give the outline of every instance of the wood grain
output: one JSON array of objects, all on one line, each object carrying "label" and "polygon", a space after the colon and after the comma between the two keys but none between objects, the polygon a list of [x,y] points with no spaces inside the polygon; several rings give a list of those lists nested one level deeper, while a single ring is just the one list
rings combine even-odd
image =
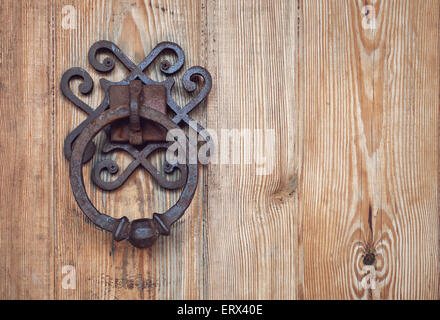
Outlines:
[{"label": "wood grain", "polygon": [[0,16],[2,20],[0,38],[0,124],[1,131],[0,140],[0,175],[1,179],[0,190],[0,298],[5,299],[23,298],[34,299],[45,299],[53,297],[53,250],[54,246],[53,211],[53,112],[50,59],[51,55],[50,27],[51,8],[49,4],[38,4],[33,1],[4,1],[1,5]]},{"label": "wood grain", "polygon": [[[2,163],[0,193],[0,299],[357,299],[440,299],[439,131],[440,112],[440,2],[436,0],[253,1],[69,0],[47,2],[6,0],[1,3],[0,56],[0,159]],[[97,74],[87,62],[87,53],[93,42],[103,39],[113,41],[137,64],[161,41],[176,41],[187,54],[184,69],[176,75],[173,96],[181,106],[192,97],[182,88],[180,80],[185,69],[198,64],[207,68],[213,76],[213,88],[207,102],[190,115],[218,136],[220,158],[224,142],[239,156],[237,164],[217,163],[201,168],[197,193],[185,216],[174,225],[170,236],[162,238],[152,249],[136,250],[128,242],[112,243],[111,235],[94,227],[84,216],[74,200],[69,181],[68,164],[62,152],[64,137],[86,117],[61,95],[58,84],[65,69],[78,66],[88,70],[95,82],[94,92],[82,99],[95,108],[103,97],[98,79],[121,80],[127,73],[119,63],[109,75]],[[164,211],[176,202],[180,192],[164,192],[140,169],[118,191],[104,194],[90,182],[90,166],[104,156],[99,153],[84,170],[88,193],[97,208],[115,217],[142,218]],[[267,141],[254,147],[239,136],[242,129],[252,133],[264,131]],[[76,269],[76,289],[63,289],[63,267],[70,265]],[[76,12],[75,29],[63,28],[64,6],[72,5]],[[151,78],[161,80],[159,61],[146,72]],[[131,157],[121,154],[113,156],[122,168],[128,165]],[[163,154],[150,158],[157,167],[162,166]],[[252,157],[263,154],[264,165]],[[374,289],[367,280],[374,273]],[[375,29],[371,29],[371,17],[375,19]],[[78,93],[79,80],[72,87]],[[102,136],[95,141],[102,146]]]},{"label": "wood grain", "polygon": [[[99,231],[86,221],[75,202],[68,181],[68,164],[62,154],[62,145],[65,135],[84,119],[83,115],[58,94],[57,98],[56,135],[57,146],[56,185],[59,190],[56,197],[58,246],[59,250],[55,267],[59,271],[64,264],[76,266],[80,288],[71,291],[56,287],[56,296],[62,298],[82,298],[131,299],[202,298],[203,286],[199,285],[204,272],[202,266],[205,234],[202,225],[204,187],[201,182],[191,207],[173,228],[171,236],[160,240],[151,250],[137,250],[126,241],[112,244],[111,235]],[[87,66],[87,51],[96,40],[104,39],[113,41],[136,63],[140,63],[156,44],[162,41],[171,41],[180,43],[186,53],[186,66],[204,63],[203,53],[204,49],[201,45],[200,25],[201,3],[191,3],[124,1],[97,1],[73,3],[69,1],[57,2],[54,12],[61,12],[63,5],[71,4],[76,8],[79,18],[76,32],[61,30],[61,15],[55,18],[56,39],[56,83],[68,66]],[[150,177],[140,170],[133,175],[120,191],[103,194],[90,183],[89,172],[85,173],[92,200],[100,210],[114,217],[126,216],[130,219],[152,217],[153,212],[165,212],[178,198],[179,192],[166,192],[151,181]],[[187,99],[178,80],[175,96],[176,101],[181,105]],[[126,73],[121,65],[108,78],[117,81],[122,80]],[[164,77],[158,73],[159,62],[147,72],[154,79],[160,80]],[[130,162],[131,158],[118,155],[118,162],[123,170]],[[97,106],[103,94],[89,98],[90,105]],[[153,163],[157,166],[162,163],[164,157],[156,156]],[[203,110],[193,113],[203,123]],[[95,80],[102,77],[88,68]],[[62,273],[58,272],[58,283],[61,283]],[[175,79],[180,79],[184,72],[180,72]],[[202,171],[200,179],[204,176]]]},{"label": "wood grain", "polygon": [[[439,299],[439,242],[438,178],[435,173],[438,160],[439,65],[438,36],[438,2],[396,1],[379,1],[367,3],[363,1],[325,2],[312,1],[301,3],[299,10],[303,23],[300,31],[301,65],[299,84],[299,105],[300,140],[299,200],[301,249],[304,255],[303,298],[343,299],[354,298],[416,298]],[[370,252],[376,255],[373,271],[376,275],[376,289],[367,289],[362,285],[363,279],[369,272],[364,263],[364,256]],[[364,29],[365,13],[361,14],[365,5],[373,6],[376,16],[376,29]]]},{"label": "wood grain", "polygon": [[[297,298],[297,279],[298,275],[297,260],[298,237],[296,221],[296,199],[295,186],[297,179],[295,152],[296,107],[295,76],[297,71],[296,60],[296,38],[295,3],[287,1],[254,1],[248,2],[221,1],[209,3],[208,8],[210,70],[213,74],[215,87],[208,104],[208,124],[219,136],[219,144],[228,143],[228,138],[221,134],[224,129],[249,129],[252,135],[256,130],[273,130],[275,145],[269,144],[263,153],[274,168],[265,175],[261,174],[254,159],[246,164],[248,146],[244,139],[230,151],[241,155],[238,164],[219,164],[210,166],[208,177],[208,268],[209,298],[220,299],[264,299],[277,298],[292,299]],[[230,141],[238,139],[235,134]]]}]

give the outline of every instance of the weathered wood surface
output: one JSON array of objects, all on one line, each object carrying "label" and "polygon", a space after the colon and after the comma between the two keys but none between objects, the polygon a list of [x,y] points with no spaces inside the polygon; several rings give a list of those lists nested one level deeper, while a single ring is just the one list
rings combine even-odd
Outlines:
[{"label": "weathered wood surface", "polygon": [[53,95],[51,65],[52,48],[50,23],[51,9],[50,4],[38,4],[33,1],[24,2],[10,1],[1,3],[0,16],[2,21],[0,35],[0,163],[0,221],[0,297],[4,299],[24,298],[41,299],[53,297],[54,286],[54,245],[53,199],[54,195],[53,180],[54,165],[53,104]]},{"label": "weathered wood surface", "polygon": [[[0,299],[45,298],[70,299],[253,299],[341,299],[440,298],[439,195],[439,92],[440,80],[439,1],[184,1],[5,1],[0,4],[1,28],[0,119],[2,131],[0,138],[1,179],[0,190]],[[213,164],[201,169],[196,196],[186,214],[174,227],[169,238],[163,238],[151,249],[137,250],[126,242],[112,243],[110,234],[95,229],[78,209],[69,185],[68,164],[62,153],[64,137],[86,117],[62,96],[58,86],[64,70],[77,65],[89,71],[95,81],[95,91],[83,100],[96,107],[102,98],[97,75],[87,62],[88,47],[102,38],[116,43],[137,63],[161,40],[179,43],[187,54],[185,68],[199,64],[211,71],[214,86],[207,102],[190,115],[221,136],[222,129],[274,130],[275,144],[264,152],[274,169],[267,174],[261,174],[261,164]],[[117,192],[104,194],[90,183],[90,164],[84,172],[88,190],[97,208],[113,216],[150,217],[153,212],[163,212],[177,200],[179,192],[165,193],[140,170]],[[69,265],[76,267],[76,289],[63,289],[63,267]],[[64,7],[71,4],[76,11],[76,28],[63,29]],[[191,99],[179,84],[173,97],[181,104]],[[119,67],[105,78],[119,80],[127,73]],[[146,72],[153,78],[162,79],[156,65]],[[375,254],[373,266],[364,265],[366,254]],[[368,285],[369,273],[376,274],[375,289]],[[131,159],[122,155],[117,158],[123,168]],[[238,151],[245,156],[248,149],[242,142]],[[160,165],[161,155],[153,157],[154,164]]]}]

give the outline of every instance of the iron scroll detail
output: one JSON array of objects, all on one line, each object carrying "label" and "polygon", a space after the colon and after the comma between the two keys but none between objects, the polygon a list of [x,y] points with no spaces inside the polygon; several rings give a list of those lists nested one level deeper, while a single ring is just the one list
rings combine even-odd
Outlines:
[{"label": "iron scroll detail", "polygon": [[[198,163],[191,163],[187,152],[185,163],[171,163],[165,162],[163,172],[158,171],[148,160],[148,156],[157,150],[168,148],[172,142],[164,140],[166,133],[170,130],[179,128],[179,125],[186,124],[207,141],[211,139],[206,130],[189,116],[190,112],[207,98],[212,86],[212,80],[208,70],[198,66],[192,67],[183,74],[183,86],[187,92],[193,92],[197,88],[195,76],[203,78],[203,86],[195,97],[182,108],[171,98],[171,91],[175,83],[171,77],[161,82],[150,79],[144,72],[162,53],[171,52],[177,57],[176,61],[172,64],[166,60],[161,61],[160,71],[168,77],[181,70],[184,64],[184,52],[177,44],[169,42],[160,43],[137,65],[128,58],[119,47],[109,41],[97,41],[90,49],[88,55],[89,62],[96,71],[102,73],[111,72],[115,67],[115,58],[130,72],[126,78],[118,82],[111,82],[102,78],[99,83],[104,91],[103,101],[94,109],[74,94],[69,83],[76,78],[82,80],[78,90],[85,96],[93,91],[94,83],[88,72],[81,68],[76,67],[68,70],[62,76],[60,85],[63,95],[75,105],[87,114],[87,118],[66,137],[63,150],[65,156],[70,162],[70,183],[77,203],[85,215],[99,228],[111,232],[116,241],[127,240],[136,247],[142,248],[151,247],[160,235],[169,235],[171,226],[181,217],[192,201],[197,186],[198,174]],[[166,189],[183,189],[178,201],[164,213],[154,213],[152,219],[139,219],[131,221],[125,216],[117,219],[98,211],[89,198],[86,191],[83,178],[83,165],[92,159],[98,149],[92,139],[101,131],[105,132],[106,140],[100,152],[107,153],[120,150],[129,154],[133,159],[127,168],[113,181],[104,181],[101,177],[101,172],[106,171],[113,175],[117,174],[120,168],[113,159],[104,159],[94,164],[91,178],[94,184],[104,191],[111,191],[121,187],[131,174],[138,168],[144,168],[160,186]],[[168,180],[165,175],[180,170],[180,178],[174,181]],[[99,53],[112,54],[101,61],[97,58]],[[171,110],[175,115],[170,119],[166,110]],[[191,143],[186,139],[184,149]]]}]

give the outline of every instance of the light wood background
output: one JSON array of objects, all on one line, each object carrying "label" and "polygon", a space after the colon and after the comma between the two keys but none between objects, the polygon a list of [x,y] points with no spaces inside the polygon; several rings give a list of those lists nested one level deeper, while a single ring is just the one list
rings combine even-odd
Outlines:
[{"label": "light wood background", "polygon": [[[440,2],[436,0],[378,1],[278,1],[175,1],[97,0],[27,1],[7,0],[0,3],[0,178],[0,298],[7,299],[431,299],[440,299],[439,196],[439,100],[440,71],[439,22]],[[77,206],[69,184],[68,164],[62,153],[63,140],[86,116],[63,97],[58,87],[62,75],[69,67],[80,66],[89,71],[95,81],[95,91],[83,100],[96,107],[103,97],[97,82],[102,75],[94,73],[87,60],[88,49],[96,40],[112,40],[138,64],[160,40],[180,43],[186,54],[185,70],[194,64],[206,67],[213,75],[213,89],[206,104],[190,115],[219,134],[222,129],[274,129],[273,174],[258,175],[256,164],[214,165],[202,168],[195,198],[183,218],[173,227],[171,237],[161,238],[152,249],[138,250],[126,242],[112,243],[111,235],[90,225]],[[175,202],[179,194],[160,191],[147,175],[139,171],[117,193],[103,194],[88,181],[88,189],[96,206],[113,216],[150,217],[154,211],[163,212]],[[63,6],[72,5],[76,11],[76,29],[63,29]],[[76,267],[76,288],[67,290],[62,287],[66,264]],[[180,104],[190,99],[180,84],[173,95]],[[366,268],[362,260],[368,252],[377,256],[373,267]],[[376,275],[376,288],[364,287],[369,271]],[[119,67],[106,78],[120,80],[126,72]],[[148,73],[154,79],[163,79],[154,66]],[[374,13],[376,29],[368,28]],[[121,164],[130,160],[120,157]],[[89,180],[89,164],[85,177]]]}]

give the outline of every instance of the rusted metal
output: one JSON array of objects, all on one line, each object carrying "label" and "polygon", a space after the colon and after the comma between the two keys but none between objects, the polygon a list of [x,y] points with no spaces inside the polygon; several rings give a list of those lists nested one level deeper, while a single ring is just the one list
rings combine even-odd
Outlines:
[{"label": "rusted metal", "polygon": [[113,181],[105,181],[101,179],[100,175],[103,170],[106,170],[113,175],[119,172],[119,167],[115,161],[111,159],[106,159],[99,162],[92,168],[92,179],[95,184],[102,189],[107,191],[111,191],[116,189],[123,185],[133,172],[140,166],[147,170],[155,181],[162,187],[170,190],[179,189],[185,185],[187,174],[187,169],[185,165],[181,164],[177,164],[171,168],[173,170],[163,170],[167,173],[172,173],[177,167],[181,173],[180,179],[173,181],[169,181],[165,175],[157,170],[146,158],[155,151],[162,149],[166,150],[171,143],[169,142],[153,143],[146,145],[142,151],[139,151],[134,147],[128,144],[115,144],[107,141],[104,145],[102,151],[104,153],[108,153],[117,150],[122,150],[131,155],[134,159],[119,177]]},{"label": "rusted metal", "polygon": [[[166,114],[166,102],[167,96],[165,87],[161,85],[143,85],[138,105],[152,108]],[[166,138],[166,130],[158,125],[143,119],[141,119],[141,129],[143,142],[152,141],[164,141]],[[130,102],[129,89],[128,85],[114,85],[109,87],[109,96],[110,108],[115,108],[123,105],[128,106]],[[125,143],[129,142],[129,119],[123,119],[112,124],[111,123],[110,135],[110,139],[112,142]]]},{"label": "rusted metal", "polygon": [[[114,44],[108,41],[99,41],[90,48],[88,56],[90,63],[96,71],[106,73],[114,69],[115,62],[112,57],[107,57],[100,63],[96,55],[102,52],[113,54],[131,73],[123,80],[115,83],[101,78],[100,84],[105,94],[103,101],[95,110],[74,94],[70,87],[71,79],[78,78],[82,80],[78,90],[85,96],[93,91],[93,80],[87,72],[80,68],[73,68],[66,71],[61,80],[61,90],[68,99],[89,116],[67,136],[64,146],[64,154],[70,161],[70,179],[73,192],[78,205],[87,217],[97,226],[112,233],[116,241],[127,239],[136,247],[144,248],[153,245],[159,235],[168,235],[171,227],[184,213],[190,204],[197,186],[198,168],[196,163],[191,162],[187,151],[185,163],[165,163],[160,173],[147,159],[154,151],[167,149],[172,143],[182,143],[178,141],[172,142],[165,141],[166,133],[170,130],[179,128],[178,124],[185,123],[198,132],[207,142],[211,139],[203,127],[192,119],[188,114],[207,97],[212,85],[211,77],[208,71],[201,67],[192,67],[183,74],[183,87],[189,92],[196,91],[196,76],[203,78],[204,84],[198,94],[182,108],[170,97],[175,80],[168,78],[162,82],[153,81],[144,74],[144,70],[163,52],[170,51],[176,55],[177,59],[174,65],[163,59],[160,68],[161,72],[168,76],[180,70],[184,63],[184,55],[182,49],[174,43],[167,42],[159,43],[140,64],[136,65]],[[112,159],[104,159],[96,163],[92,170],[92,181],[103,190],[111,191],[120,187],[137,168],[141,167],[147,170],[156,182],[165,189],[184,188],[176,204],[162,214],[154,213],[152,219],[140,219],[130,222],[127,217],[116,219],[98,211],[88,197],[83,180],[83,164],[91,159],[97,150],[93,138],[104,129],[107,138],[101,151],[105,154],[121,150],[131,155],[134,159],[114,181],[104,181],[101,177],[101,172],[106,171],[113,175],[119,173],[119,165]],[[180,178],[174,181],[168,180],[166,175],[177,169],[180,171]],[[171,120],[167,115],[166,106],[176,114]],[[185,144],[180,147],[187,149],[190,143],[187,138]]]},{"label": "rusted metal", "polygon": [[139,102],[142,90],[142,82],[139,80],[131,80],[129,86],[130,98],[130,102],[129,106],[130,110],[129,121],[129,143],[132,145],[141,145],[143,142],[141,128],[139,113]]},{"label": "rusted metal", "polygon": [[[89,219],[98,226],[103,229],[113,233],[115,240],[119,241],[125,239],[129,239],[135,246],[142,247],[147,247],[152,244],[153,238],[152,234],[159,234],[168,235],[171,225],[181,217],[193,198],[197,185],[197,179],[198,171],[197,164],[190,164],[188,156],[186,165],[187,169],[186,182],[184,188],[180,197],[176,204],[163,214],[154,213],[152,221],[145,223],[141,223],[137,220],[133,221],[133,226],[129,221],[127,217],[116,219],[109,216],[98,211],[91,202],[86,192],[83,177],[83,169],[82,161],[88,144],[100,131],[113,122],[130,116],[130,109],[127,107],[120,107],[116,109],[105,111],[89,123],[77,138],[72,151],[70,162],[70,179],[73,192],[76,200],[79,206]],[[149,108],[139,109],[139,115],[143,118],[152,121],[161,125],[168,130],[177,128],[177,125],[164,115],[153,109]]]}]

